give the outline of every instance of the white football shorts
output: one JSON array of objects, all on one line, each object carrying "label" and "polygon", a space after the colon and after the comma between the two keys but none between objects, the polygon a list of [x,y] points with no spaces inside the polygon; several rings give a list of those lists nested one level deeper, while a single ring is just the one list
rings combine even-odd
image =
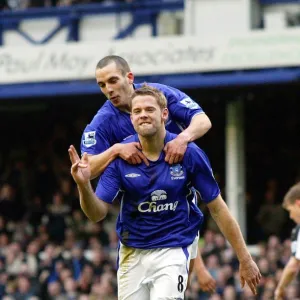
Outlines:
[{"label": "white football shorts", "polygon": [[146,250],[133,248],[120,244],[118,262],[118,271],[117,275],[118,281],[118,300],[183,300],[187,285],[189,266],[191,255],[192,245],[182,248],[163,248]]}]

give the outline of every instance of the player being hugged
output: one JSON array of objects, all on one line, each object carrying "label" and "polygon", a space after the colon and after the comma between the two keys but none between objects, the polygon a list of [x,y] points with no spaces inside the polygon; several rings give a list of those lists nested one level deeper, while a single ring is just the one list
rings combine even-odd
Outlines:
[{"label": "player being hugged", "polygon": [[[141,88],[142,84],[134,83],[134,75],[127,61],[122,57],[115,55],[110,55],[102,58],[97,64],[95,72],[96,81],[102,93],[106,96],[107,100],[84,130],[81,142],[81,153],[87,152],[88,156],[88,160],[91,170],[91,178],[94,178],[102,174],[106,167],[115,159],[119,157],[131,164],[137,164],[144,163],[148,166],[148,161],[141,151],[140,144],[136,142],[121,144],[123,140],[136,133],[130,118],[131,108],[131,97],[135,89]],[[170,164],[180,163],[183,159],[188,143],[196,140],[205,135],[211,127],[211,123],[208,117],[198,103],[196,102],[183,92],[173,87],[157,83],[149,83],[148,81],[147,85],[154,87],[161,91],[164,95],[167,101],[167,106],[169,113],[168,119],[165,123],[166,129],[171,132],[178,134],[176,138],[165,144],[164,151],[166,154],[164,160]],[[189,270],[191,275],[194,269],[197,276],[200,287],[203,291],[214,293],[216,286],[216,282],[206,268],[198,249],[198,239],[195,239],[191,255]]]},{"label": "player being hugged", "polygon": [[189,143],[182,162],[178,164],[171,165],[166,162],[164,149],[165,144],[175,139],[176,135],[165,130],[165,123],[168,119],[168,110],[165,96],[158,89],[148,86],[144,86],[135,90],[132,96],[131,111],[131,120],[137,134],[127,139],[124,143],[140,142],[143,155],[148,159],[149,165],[144,164],[132,165],[119,157],[110,164],[103,173],[94,192],[90,183],[91,172],[86,152],[80,160],[74,147],[70,146],[69,153],[72,164],[71,173],[78,187],[80,198],[80,204],[83,211],[90,220],[97,222],[104,219],[108,211],[109,206],[120,191],[123,195],[116,227],[120,241],[118,265],[118,300],[126,300],[183,299],[187,284],[192,245],[197,236],[198,231],[203,219],[203,215],[196,205],[194,199],[193,187],[199,191],[202,199],[207,205],[218,226],[234,248],[240,263],[240,277],[243,286],[246,281],[254,295],[261,276],[257,267],[247,249],[238,224],[232,216],[221,196],[208,159],[204,152],[193,143]]}]

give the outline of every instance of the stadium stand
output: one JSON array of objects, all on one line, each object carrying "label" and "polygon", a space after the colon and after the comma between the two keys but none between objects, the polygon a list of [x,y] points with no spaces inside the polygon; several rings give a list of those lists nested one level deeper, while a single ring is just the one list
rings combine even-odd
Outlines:
[{"label": "stadium stand", "polygon": [[[112,0],[114,1],[106,0],[27,0],[23,1],[13,0],[6,0],[2,5],[2,9],[7,10],[22,10],[30,8],[43,7],[54,7],[69,6],[79,4],[100,3],[109,4],[112,2],[133,2],[130,0]],[[139,0],[132,0],[135,1],[141,1]]]}]

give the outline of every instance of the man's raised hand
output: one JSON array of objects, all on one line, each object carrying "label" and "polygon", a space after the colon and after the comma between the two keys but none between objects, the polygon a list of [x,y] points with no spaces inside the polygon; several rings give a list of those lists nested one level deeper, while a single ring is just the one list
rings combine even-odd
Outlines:
[{"label": "man's raised hand", "polygon": [[88,159],[87,153],[84,153],[81,159],[80,158],[74,146],[72,145],[71,145],[68,150],[69,155],[71,163],[72,163],[71,170],[71,174],[74,180],[77,184],[85,184],[89,182],[90,180],[91,172],[89,164]]}]

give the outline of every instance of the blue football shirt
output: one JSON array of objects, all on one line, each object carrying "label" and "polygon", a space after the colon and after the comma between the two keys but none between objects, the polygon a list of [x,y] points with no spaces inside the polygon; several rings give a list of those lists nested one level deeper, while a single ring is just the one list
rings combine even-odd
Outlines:
[{"label": "blue football shirt", "polygon": [[[119,143],[129,136],[136,134],[130,119],[130,114],[121,111],[113,106],[109,100],[107,100],[94,117],[90,124],[88,124],[83,133],[81,143],[81,154],[85,152],[93,155],[102,153],[116,143]],[[164,85],[156,83],[148,83],[146,84],[158,89],[163,92],[168,102],[169,118],[166,123],[166,129],[173,133],[179,133],[188,126],[194,116],[203,112],[201,107],[184,93],[177,89]],[[135,89],[139,88],[144,84],[134,84]]]},{"label": "blue football shirt", "polygon": [[[216,198],[220,192],[218,185],[215,181],[209,161],[204,152],[195,143],[189,143],[182,163],[170,165],[164,161],[165,155],[163,151],[157,161],[151,162],[148,167],[144,164],[136,165],[131,165],[119,158],[113,161],[106,169],[100,178],[96,190],[96,195],[105,202],[112,203],[118,193],[123,192],[120,210],[116,226],[118,236],[122,243],[131,247],[145,249],[173,247],[184,247],[193,243],[203,219],[203,214],[193,201],[194,195],[192,185],[199,191],[204,202],[208,203]],[[175,138],[175,134],[167,132],[165,139],[165,144]],[[131,142],[138,141],[138,136],[134,135],[124,142]]]}]

